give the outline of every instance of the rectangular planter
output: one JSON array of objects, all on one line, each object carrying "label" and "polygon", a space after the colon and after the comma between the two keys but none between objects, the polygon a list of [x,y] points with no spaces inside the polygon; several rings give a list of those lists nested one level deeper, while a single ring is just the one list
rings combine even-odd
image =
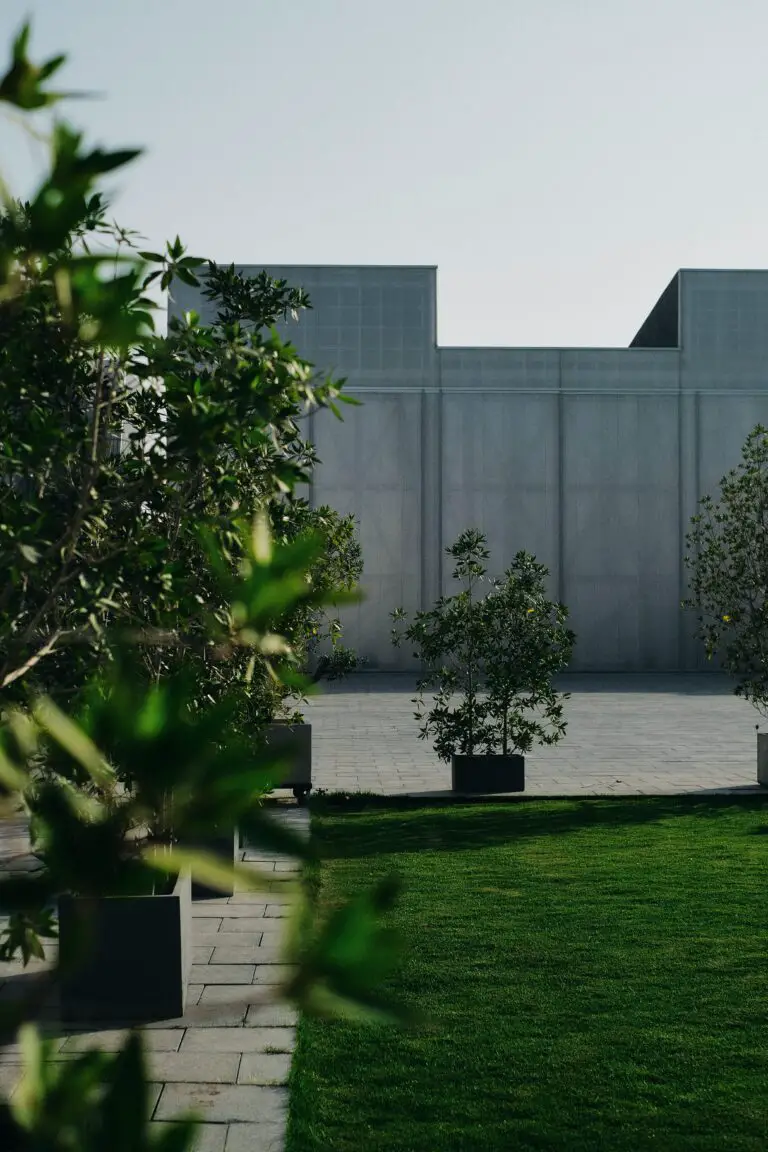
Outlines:
[{"label": "rectangular planter", "polygon": [[523,792],[525,785],[525,758],[520,755],[490,755],[454,755],[451,762],[452,772],[452,790],[459,793],[472,794]]},{"label": "rectangular planter", "polygon": [[312,729],[309,723],[294,724],[276,721],[266,727],[264,735],[267,746],[282,758],[290,760],[291,767],[287,777],[278,787],[292,789],[298,798],[307,794],[312,786]]},{"label": "rectangular planter", "polygon": [[768,733],[757,732],[757,783],[764,787],[768,787]]},{"label": "rectangular planter", "polygon": [[179,876],[172,891],[164,895],[112,897],[90,899],[65,895],[59,898],[59,948],[62,967],[76,964],[71,971],[62,971],[60,987],[61,1016],[64,1021],[105,1022],[133,1022],[175,1018],[184,1014],[192,955],[191,938],[191,884],[189,874]]}]

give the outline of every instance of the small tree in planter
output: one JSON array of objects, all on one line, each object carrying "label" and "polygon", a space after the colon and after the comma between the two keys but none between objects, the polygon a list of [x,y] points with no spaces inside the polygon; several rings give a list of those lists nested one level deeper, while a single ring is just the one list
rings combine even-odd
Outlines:
[{"label": "small tree in planter", "polygon": [[364,565],[354,515],[342,515],[326,505],[313,509],[305,500],[286,502],[276,517],[278,538],[288,542],[305,533],[314,532],[324,543],[310,574],[314,592],[326,598],[323,608],[301,605],[291,616],[285,630],[297,665],[301,669],[304,679],[261,677],[261,698],[270,710],[264,731],[266,740],[273,750],[287,757],[291,765],[290,776],[281,783],[292,790],[300,803],[307,797],[312,785],[312,758],[311,725],[307,723],[302,708],[309,692],[322,680],[339,679],[359,666],[361,661],[343,642],[343,627],[338,616],[339,604],[354,598]]},{"label": "small tree in planter", "polygon": [[[315,591],[327,597],[326,607],[319,609],[302,609],[294,613],[287,626],[286,633],[299,663],[312,683],[342,678],[362,664],[356,654],[343,643],[343,627],[338,615],[339,605],[354,599],[363,570],[363,561],[355,516],[342,515],[326,504],[313,509],[306,501],[293,499],[288,503],[275,528],[275,539],[289,542],[304,534],[313,533],[323,540],[322,552],[310,575]],[[290,712],[290,699],[298,699],[295,695],[283,694],[284,703],[277,714]]]},{"label": "small tree in planter", "polygon": [[[452,762],[452,789],[462,792],[522,791],[524,787],[524,755],[537,743],[554,744],[564,736],[563,701],[568,697],[553,690],[552,677],[567,666],[576,636],[567,627],[567,608],[547,600],[544,585],[548,570],[527,553],[519,552],[501,578],[488,580],[486,564],[489,556],[484,535],[469,529],[446,552],[457,562],[453,574],[465,587],[453,596],[441,597],[431,611],[417,613],[412,624],[401,631],[393,628],[393,642],[399,646],[405,639],[414,646],[414,657],[422,662],[426,672],[419,681],[416,718],[421,722],[421,738],[432,736],[439,758]],[[392,614],[396,622],[407,618],[401,609]],[[431,704],[424,701],[425,692],[432,696]]]},{"label": "small tree in planter", "polygon": [[[34,899],[59,897],[59,916],[62,1013],[69,1019],[139,1019],[182,1014],[191,954],[189,935],[190,876],[182,874],[169,882],[166,876],[184,856],[180,846],[199,846],[211,829],[240,826],[257,835],[265,829],[258,802],[279,781],[284,768],[267,750],[257,754],[233,722],[238,702],[234,692],[201,710],[195,703],[197,684],[191,667],[157,683],[133,650],[117,648],[109,672],[98,677],[84,696],[80,711],[71,720],[45,698],[34,707],[32,719],[17,718],[15,727],[0,735],[0,766],[10,758],[35,767],[23,794],[31,818],[32,844],[45,866],[33,891]],[[287,641],[270,629],[294,606],[323,604],[305,575],[322,548],[321,540],[303,538],[275,550],[256,524],[239,580],[232,581],[222,558],[218,575],[231,602],[229,628],[211,632],[211,650],[219,660],[243,646],[265,661],[291,655]],[[231,841],[228,862],[212,866],[192,852],[198,882],[219,889],[234,881]],[[12,902],[15,889],[0,884],[0,896]]]},{"label": "small tree in planter", "polygon": [[[692,518],[685,560],[690,576],[689,596],[682,605],[696,613],[696,637],[703,642],[708,660],[718,656],[722,668],[736,680],[735,694],[750,702],[762,716],[768,716],[768,488],[768,429],[758,425],[749,435],[743,447],[741,464],[721,479],[719,502],[706,495],[700,502],[700,511]],[[758,781],[768,786],[768,733],[758,733]]]}]

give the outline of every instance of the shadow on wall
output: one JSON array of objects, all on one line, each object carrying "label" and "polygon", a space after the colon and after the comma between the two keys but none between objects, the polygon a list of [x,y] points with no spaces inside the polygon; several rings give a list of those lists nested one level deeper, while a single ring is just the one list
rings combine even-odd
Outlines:
[{"label": "shadow on wall", "polygon": [[754,813],[754,827],[744,829],[744,836],[763,830],[761,820],[768,812],[768,795],[676,797],[568,800],[534,800],[520,797],[504,803],[457,803],[454,799],[441,806],[410,801],[393,802],[392,797],[350,797],[348,801],[318,798],[312,805],[315,813],[343,816],[343,823],[324,825],[321,820],[317,828],[321,859],[361,858],[429,851],[455,852],[511,844],[527,838],[540,838],[647,825],[682,816],[713,820],[727,809]]},{"label": "shadow on wall", "polygon": [[[641,693],[692,696],[727,696],[733,694],[735,682],[725,674],[715,671],[680,673],[571,673],[555,679],[555,685],[558,690],[575,694],[592,693],[621,694]],[[342,680],[323,683],[323,694],[396,693],[413,693],[416,689],[416,676],[409,672],[396,673],[388,672],[364,671],[348,676]]]}]

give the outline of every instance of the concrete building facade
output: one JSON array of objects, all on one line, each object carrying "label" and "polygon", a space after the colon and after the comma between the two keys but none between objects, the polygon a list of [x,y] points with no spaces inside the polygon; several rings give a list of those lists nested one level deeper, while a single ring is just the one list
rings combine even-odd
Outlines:
[{"label": "concrete building facade", "polygon": [[[298,351],[320,369],[348,379],[346,388],[363,406],[345,409],[343,424],[324,411],[312,418],[310,432],[321,458],[310,493],[313,504],[327,503],[358,518],[365,565],[365,602],[348,613],[348,640],[375,669],[408,668],[410,655],[391,648],[389,612],[400,604],[409,610],[429,607],[440,593],[451,591],[450,564],[443,551],[465,527],[486,532],[495,571],[501,571],[519,548],[533,552],[551,571],[551,594],[568,605],[577,639],[573,671],[691,671],[707,666],[680,603],[685,594],[684,537],[701,495],[716,493],[721,476],[739,462],[742,444],[751,427],[768,419],[768,271],[680,271],[675,275],[628,348],[503,348],[439,347],[436,326],[436,267],[268,266],[267,272],[307,289],[314,307],[287,330]],[[207,306],[196,290],[178,284],[173,312],[193,308],[207,318]]]}]

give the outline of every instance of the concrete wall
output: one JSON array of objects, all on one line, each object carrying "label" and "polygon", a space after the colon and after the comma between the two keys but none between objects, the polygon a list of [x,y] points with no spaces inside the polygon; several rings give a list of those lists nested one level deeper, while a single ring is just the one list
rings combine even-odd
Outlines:
[{"label": "concrete wall", "polygon": [[[531,551],[551,569],[550,591],[569,605],[578,640],[573,668],[592,671],[694,669],[705,665],[679,603],[685,593],[684,536],[697,502],[738,460],[743,439],[756,422],[768,422],[768,393],[763,374],[768,357],[768,273],[680,272],[628,349],[535,349],[437,348],[435,268],[269,267],[268,272],[307,288],[315,308],[287,330],[301,353],[321,368],[349,378],[347,390],[364,402],[361,408],[347,408],[343,425],[324,412],[313,418],[311,430],[322,461],[312,485],[312,500],[358,516],[364,557],[366,602],[348,615],[349,640],[377,668],[409,667],[409,655],[391,649],[389,612],[399,604],[411,610],[429,606],[441,591],[450,591],[450,564],[443,551],[466,526],[486,531],[497,571],[520,549]],[[175,308],[202,308],[195,292],[179,285]],[[682,348],[669,347],[671,331],[680,331]]]}]

